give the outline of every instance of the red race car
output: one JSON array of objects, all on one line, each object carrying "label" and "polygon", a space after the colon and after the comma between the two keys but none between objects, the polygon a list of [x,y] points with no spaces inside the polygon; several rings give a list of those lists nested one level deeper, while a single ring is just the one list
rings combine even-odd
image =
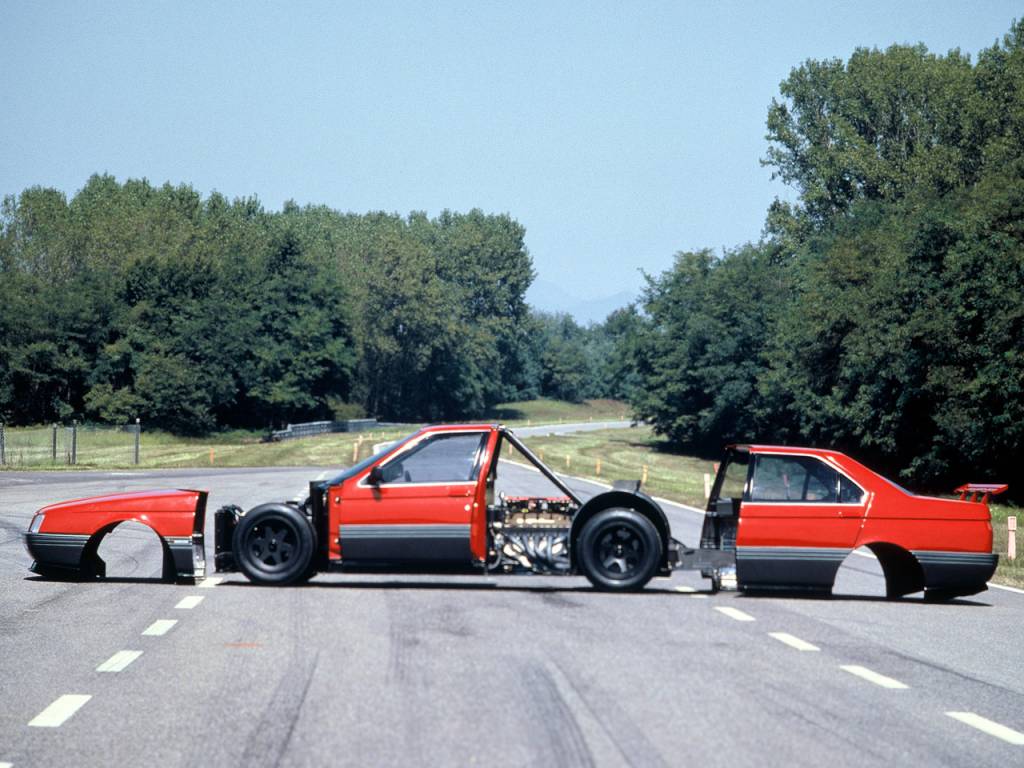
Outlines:
[{"label": "red race car", "polygon": [[[505,426],[470,424],[426,427],[330,479],[311,483],[306,501],[262,504],[246,512],[235,506],[222,507],[215,515],[215,561],[218,572],[241,570],[254,583],[293,585],[325,570],[405,570],[512,574],[585,575],[598,589],[634,590],[677,569],[700,570],[717,587],[724,572],[735,572],[739,589],[829,593],[842,560],[856,547],[867,546],[879,557],[892,598],[924,589],[926,597],[944,599],[983,591],[996,566],[987,499],[1007,486],[966,485],[959,501],[915,496],[844,455],[834,451],[773,446],[730,446],[713,486],[698,547],[689,548],[672,538],[666,513],[634,481],[616,483],[614,488],[583,501]],[[165,543],[165,578],[198,578],[205,575],[204,528],[206,493],[199,491],[160,491],[114,495],[53,505],[38,511],[25,538],[36,572],[49,575],[102,576],[104,567],[97,554],[100,540],[120,522],[131,520],[151,525]],[[544,477],[554,493],[507,494],[500,489],[503,478],[518,471],[504,461],[516,457]]]}]

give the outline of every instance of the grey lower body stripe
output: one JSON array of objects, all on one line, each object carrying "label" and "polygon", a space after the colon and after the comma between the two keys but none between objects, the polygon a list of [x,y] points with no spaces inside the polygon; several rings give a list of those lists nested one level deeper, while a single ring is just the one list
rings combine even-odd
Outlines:
[{"label": "grey lower body stripe", "polygon": [[912,550],[912,554],[923,564],[950,565],[984,565],[992,562],[994,555],[990,553],[976,553],[945,551]]},{"label": "grey lower body stripe", "polygon": [[737,557],[753,560],[776,560],[780,559],[805,561],[810,560],[841,561],[853,550],[846,548],[778,547],[737,547]]},{"label": "grey lower body stripe", "polygon": [[340,529],[341,539],[366,538],[382,539],[399,538],[403,539],[414,538],[468,538],[470,534],[470,526],[461,524],[441,525],[436,524],[424,525],[349,525],[341,524]]}]

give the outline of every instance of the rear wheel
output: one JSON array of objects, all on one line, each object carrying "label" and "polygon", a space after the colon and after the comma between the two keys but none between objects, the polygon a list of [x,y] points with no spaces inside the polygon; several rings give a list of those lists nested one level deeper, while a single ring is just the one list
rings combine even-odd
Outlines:
[{"label": "rear wheel", "polygon": [[313,575],[312,566],[315,546],[312,528],[304,516],[298,511],[286,505],[269,505],[255,508],[240,519],[234,534],[233,547],[238,567],[251,581],[262,584],[285,585],[307,580]]},{"label": "rear wheel", "polygon": [[646,517],[632,509],[609,509],[598,513],[585,524],[578,540],[580,566],[583,573],[594,586],[600,589],[623,591],[640,589],[656,574],[662,553],[661,540],[652,522]]}]

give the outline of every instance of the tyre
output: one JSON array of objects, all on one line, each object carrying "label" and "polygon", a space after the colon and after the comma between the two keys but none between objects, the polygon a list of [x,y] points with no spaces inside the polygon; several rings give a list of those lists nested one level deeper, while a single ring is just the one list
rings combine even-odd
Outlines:
[{"label": "tyre", "polygon": [[578,540],[578,562],[583,573],[597,589],[621,591],[639,590],[655,575],[662,557],[662,543],[656,528],[648,518],[631,509],[617,508],[601,511],[585,523]]},{"label": "tyre", "polygon": [[315,537],[311,526],[303,514],[290,506],[281,504],[273,504],[257,507],[241,517],[235,530],[232,545],[238,567],[250,580],[258,584],[277,585],[287,585],[307,580],[313,575],[312,566],[315,547]]}]

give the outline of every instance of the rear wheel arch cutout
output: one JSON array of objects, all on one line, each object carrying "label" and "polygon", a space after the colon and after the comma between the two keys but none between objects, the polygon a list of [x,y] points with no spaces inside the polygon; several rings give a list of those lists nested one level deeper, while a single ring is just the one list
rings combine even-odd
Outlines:
[{"label": "rear wheel arch cutout", "polygon": [[663,511],[653,502],[640,495],[619,491],[609,491],[593,497],[585,503],[573,518],[570,534],[570,552],[573,571],[578,570],[579,564],[577,544],[582,531],[587,522],[597,514],[608,509],[618,508],[629,509],[648,518],[658,532],[661,543],[661,567],[667,567],[667,558],[670,533],[669,525]]},{"label": "rear wheel arch cutout", "polygon": [[902,546],[882,541],[864,544],[877,558],[884,574],[886,586],[886,595],[890,600],[924,590],[925,585],[925,577],[923,568],[915,556]]}]

